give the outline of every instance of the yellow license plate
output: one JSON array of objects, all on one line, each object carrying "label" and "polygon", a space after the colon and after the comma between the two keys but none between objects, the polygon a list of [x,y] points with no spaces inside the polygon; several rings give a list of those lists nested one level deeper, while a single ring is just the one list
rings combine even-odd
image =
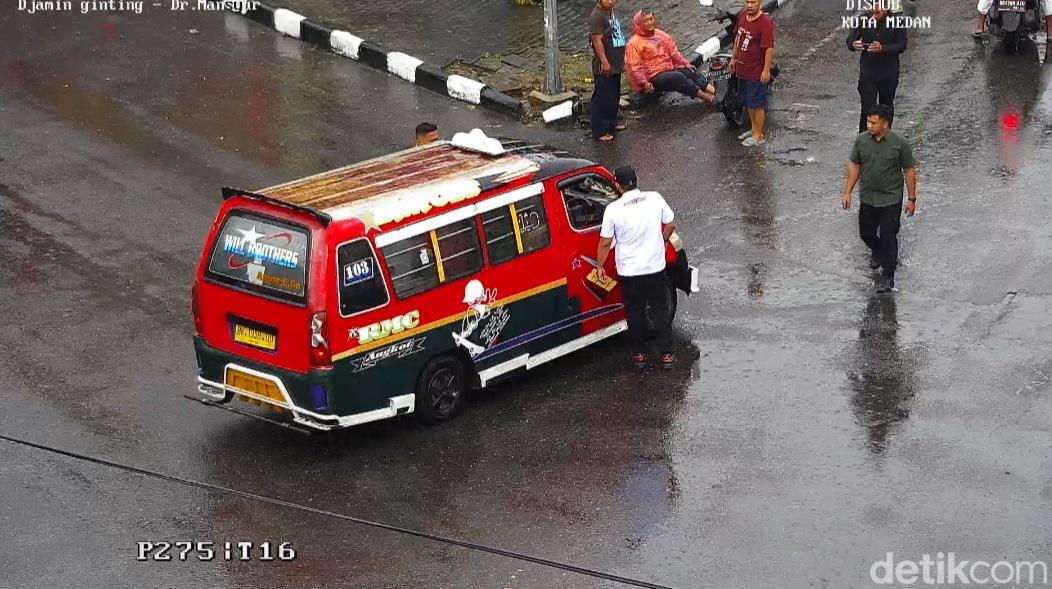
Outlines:
[{"label": "yellow license plate", "polygon": [[255,394],[285,405],[285,399],[276,383],[270,380],[232,368],[229,368],[226,373],[225,380],[226,385],[241,391]]},{"label": "yellow license plate", "polygon": [[586,276],[587,280],[595,284],[609,293],[616,286],[617,282],[608,276],[601,279],[598,274],[598,270],[594,269]]},{"label": "yellow license plate", "polygon": [[276,335],[268,333],[239,324],[235,324],[234,329],[234,340],[237,342],[271,351],[276,350]]}]

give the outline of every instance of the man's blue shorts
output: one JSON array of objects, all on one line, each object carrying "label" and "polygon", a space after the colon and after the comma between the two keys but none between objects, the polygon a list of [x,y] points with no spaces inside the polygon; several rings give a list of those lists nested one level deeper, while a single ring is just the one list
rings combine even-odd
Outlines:
[{"label": "man's blue shorts", "polygon": [[757,80],[739,79],[739,92],[744,104],[747,109],[766,109],[768,106],[768,86]]}]

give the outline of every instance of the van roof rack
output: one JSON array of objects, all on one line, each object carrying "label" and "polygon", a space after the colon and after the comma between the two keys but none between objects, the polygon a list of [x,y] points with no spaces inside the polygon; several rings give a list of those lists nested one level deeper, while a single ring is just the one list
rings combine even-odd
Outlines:
[{"label": "van roof rack", "polygon": [[234,189],[230,191],[312,214],[327,223],[330,219],[360,216],[410,194],[428,190],[428,185],[445,186],[450,182],[475,181],[483,191],[528,176],[540,180],[571,169],[594,164],[569,152],[550,146],[501,137],[497,139],[505,150],[504,154],[492,155],[456,146],[448,141],[441,141],[385,155],[251,192]]}]

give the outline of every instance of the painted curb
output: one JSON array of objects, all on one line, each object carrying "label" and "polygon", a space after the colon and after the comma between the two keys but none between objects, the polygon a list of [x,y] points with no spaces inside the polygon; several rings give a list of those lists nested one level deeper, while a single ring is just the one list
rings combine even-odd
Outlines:
[{"label": "painted curb", "polygon": [[487,86],[479,81],[449,73],[438,67],[401,52],[389,52],[379,45],[348,32],[328,28],[292,11],[257,2],[254,7],[248,9],[249,3],[232,11],[275,31],[391,74],[413,84],[440,94],[522,119],[524,115],[524,104],[519,100]]}]

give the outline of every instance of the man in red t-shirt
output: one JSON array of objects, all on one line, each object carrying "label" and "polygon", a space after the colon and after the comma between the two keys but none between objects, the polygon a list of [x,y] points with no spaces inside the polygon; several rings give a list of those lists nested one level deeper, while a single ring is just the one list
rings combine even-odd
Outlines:
[{"label": "man in red t-shirt", "polygon": [[771,69],[774,57],[775,38],[773,21],[761,8],[761,0],[745,0],[745,9],[739,16],[731,63],[731,67],[739,81],[739,92],[744,101],[752,129],[740,136],[745,146],[755,146],[765,143],[764,129],[765,121],[765,112],[768,105],[768,85],[771,81]]}]

